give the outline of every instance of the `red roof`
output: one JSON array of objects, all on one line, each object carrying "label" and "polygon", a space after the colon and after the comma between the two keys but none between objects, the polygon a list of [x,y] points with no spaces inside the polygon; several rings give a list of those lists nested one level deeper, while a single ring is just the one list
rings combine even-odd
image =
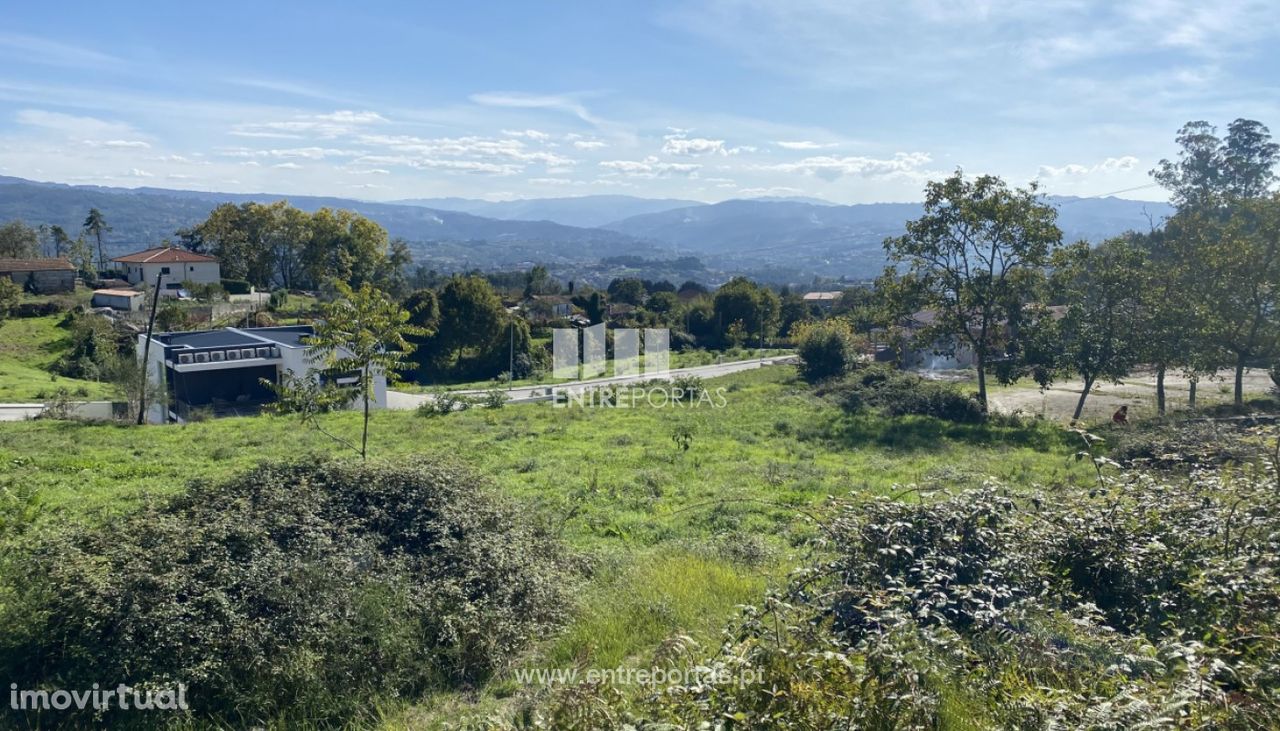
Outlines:
[{"label": "red roof", "polygon": [[199,254],[178,248],[168,247],[159,247],[114,258],[112,262],[144,264],[151,263],[181,263],[218,262],[216,258]]},{"label": "red roof", "polygon": [[39,258],[35,259],[15,259],[5,258],[0,260],[0,272],[10,273],[15,272],[29,272],[57,270],[62,271],[67,270],[74,271],[75,267],[66,259]]}]

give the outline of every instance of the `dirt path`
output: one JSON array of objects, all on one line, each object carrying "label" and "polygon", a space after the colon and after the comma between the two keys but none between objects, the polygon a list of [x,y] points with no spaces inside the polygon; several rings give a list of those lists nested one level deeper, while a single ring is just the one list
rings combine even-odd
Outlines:
[{"label": "dirt path", "polygon": [[[1058,421],[1069,421],[1083,386],[1083,381],[1071,380],[1056,383],[1045,391],[1022,384],[993,390],[989,396],[993,410],[1008,413],[1020,412]],[[1128,404],[1131,417],[1140,418],[1156,415],[1155,372],[1139,372],[1127,378],[1120,384],[1096,384],[1086,403],[1082,417],[1086,422],[1107,421],[1120,405]],[[1225,370],[1219,372],[1214,380],[1201,379],[1197,391],[1197,401],[1200,406],[1231,401],[1233,372]],[[1167,406],[1169,410],[1186,409],[1189,393],[1188,380],[1178,374],[1166,374]],[[1261,369],[1248,369],[1245,375],[1244,385],[1246,397],[1267,392],[1273,385],[1267,372]]]}]

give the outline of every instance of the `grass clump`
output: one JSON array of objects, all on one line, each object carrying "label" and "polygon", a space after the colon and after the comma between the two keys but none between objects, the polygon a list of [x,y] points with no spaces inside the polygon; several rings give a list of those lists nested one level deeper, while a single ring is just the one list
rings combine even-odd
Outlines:
[{"label": "grass clump", "polygon": [[906,416],[925,416],[961,423],[977,423],[984,420],[985,415],[980,403],[951,384],[925,379],[917,375],[878,365],[860,369],[843,379],[822,388],[821,392],[834,398],[849,413],[874,412],[886,418]]},{"label": "grass clump", "polygon": [[[393,464],[268,464],[219,483],[193,484],[186,493],[122,516],[111,525],[51,533],[13,557],[6,568],[0,639],[0,669],[23,688],[86,688],[96,681],[160,685],[186,684],[193,715],[204,722],[241,727],[291,721],[326,726],[343,724],[385,699],[481,683],[531,642],[567,618],[569,565],[559,544],[490,492],[472,472],[446,463],[410,459]],[[159,721],[124,713],[114,723]]]}]

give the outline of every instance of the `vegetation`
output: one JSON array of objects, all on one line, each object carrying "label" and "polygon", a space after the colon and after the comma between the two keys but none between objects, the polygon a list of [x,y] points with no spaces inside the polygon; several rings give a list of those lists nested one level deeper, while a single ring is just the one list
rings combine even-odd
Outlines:
[{"label": "vegetation", "polygon": [[[367,458],[371,404],[375,400],[377,379],[394,382],[399,372],[408,367],[407,359],[416,347],[406,338],[426,332],[410,323],[410,314],[388,297],[365,282],[357,291],[342,283],[337,284],[341,299],[322,307],[322,316],[306,343],[313,351],[318,366],[306,375],[298,374],[280,384],[266,383],[281,396],[278,406],[281,410],[297,412],[308,423],[317,424],[315,416],[333,409],[338,403],[354,401],[360,404],[363,418],[359,448],[337,437],[333,438],[358,452],[363,460]],[[354,382],[349,386],[339,385],[336,380],[354,373]]]},{"label": "vegetation", "polygon": [[[0,658],[6,677],[87,687],[103,678],[144,678],[156,685],[189,684],[191,702],[203,719],[241,727],[276,720],[329,725],[368,713],[367,695],[409,694],[483,681],[522,647],[566,618],[571,565],[558,543],[490,493],[475,474],[447,463],[419,461],[395,464],[269,464],[217,484],[197,483],[184,493],[105,525],[49,536],[6,564]],[[131,719],[109,716],[113,726]]]},{"label": "vegetation", "polygon": [[978,384],[978,398],[984,409],[988,407],[986,375],[991,358],[1017,349],[1015,325],[1022,319],[1024,303],[1033,299],[1039,276],[1062,237],[1055,223],[1056,210],[1037,199],[1034,186],[1026,190],[1010,190],[1001,179],[986,175],[967,181],[960,171],[945,180],[926,185],[923,217],[907,223],[907,234],[884,241],[890,262],[905,266],[904,288],[913,304],[933,309],[936,318],[916,336],[940,352],[954,354],[959,347],[966,347],[975,355]]}]

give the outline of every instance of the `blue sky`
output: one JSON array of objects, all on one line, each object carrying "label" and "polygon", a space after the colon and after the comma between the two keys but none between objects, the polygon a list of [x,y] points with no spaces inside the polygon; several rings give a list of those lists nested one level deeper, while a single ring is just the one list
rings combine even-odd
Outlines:
[{"label": "blue sky", "polygon": [[[63,182],[390,199],[452,195],[490,199],[616,193],[714,200],[763,195],[810,195],[844,203],[918,200],[924,182],[955,170],[998,174],[1019,185],[1037,179],[1050,194],[1096,195],[1146,186],[1155,161],[1174,154],[1173,134],[1188,119],[1206,119],[1222,127],[1240,115],[1280,126],[1280,3],[1235,0],[1208,3],[1179,0],[995,2],[978,1],[699,0],[617,3],[597,2],[284,3],[8,3],[0,30],[0,174]],[[1161,200],[1159,188],[1143,187],[1124,196]]]}]

